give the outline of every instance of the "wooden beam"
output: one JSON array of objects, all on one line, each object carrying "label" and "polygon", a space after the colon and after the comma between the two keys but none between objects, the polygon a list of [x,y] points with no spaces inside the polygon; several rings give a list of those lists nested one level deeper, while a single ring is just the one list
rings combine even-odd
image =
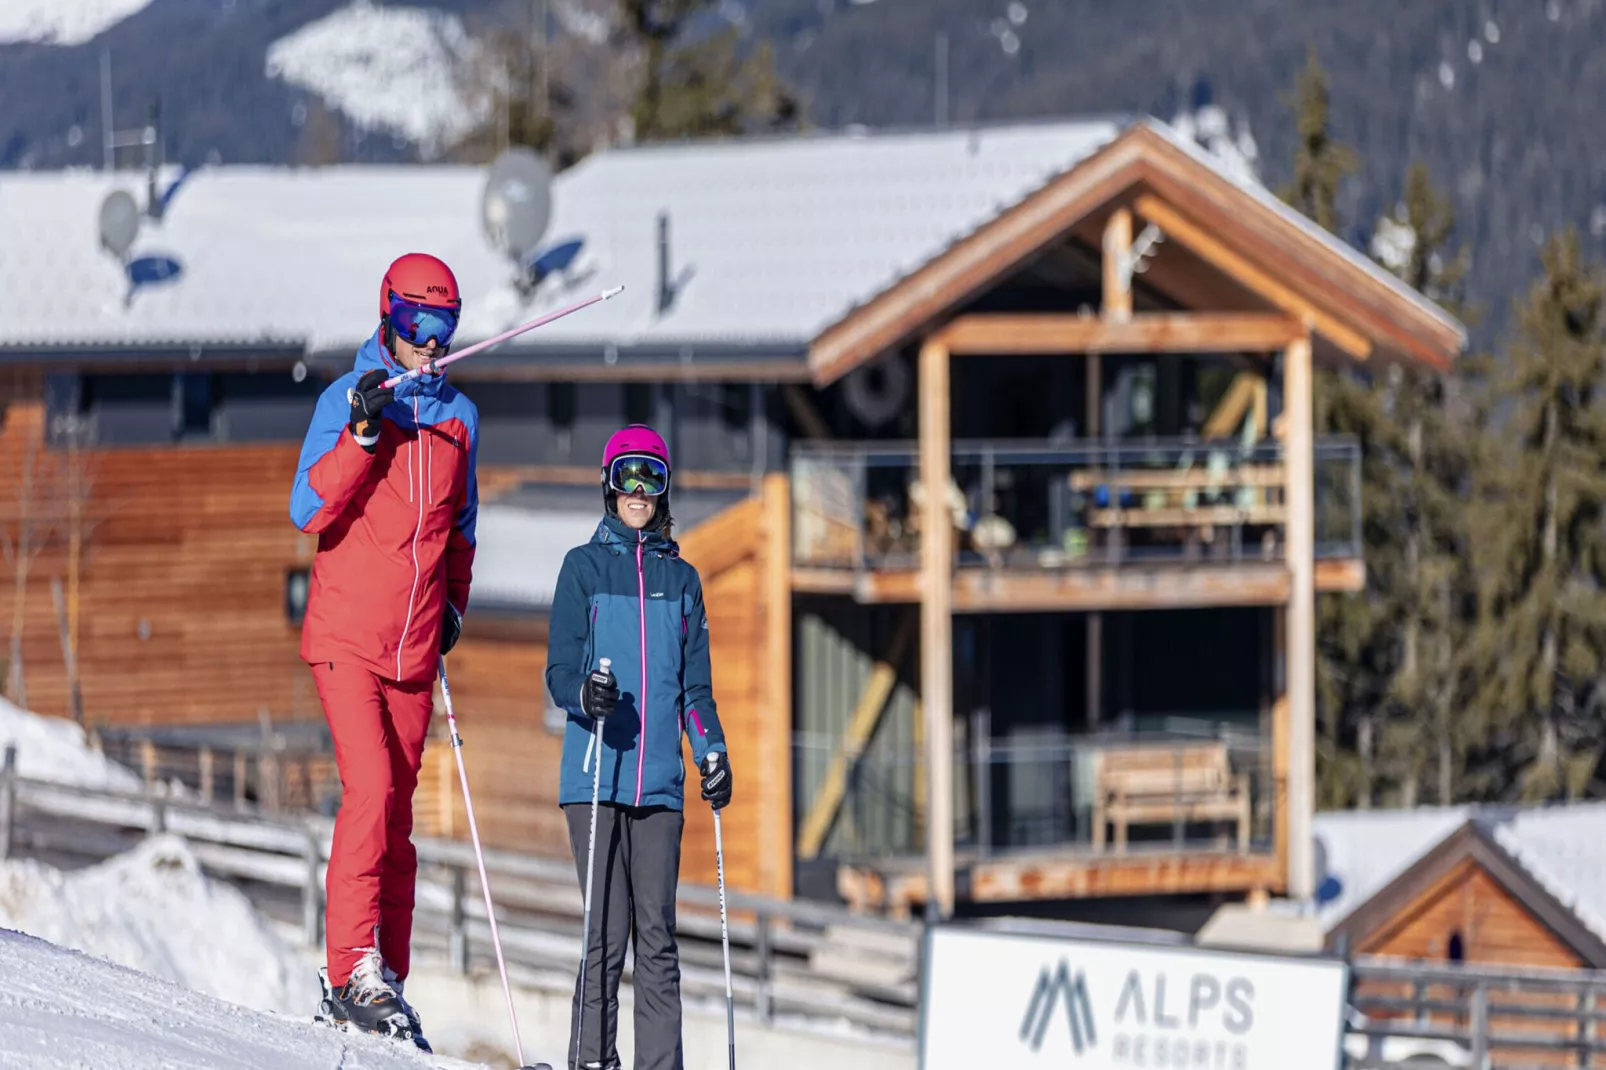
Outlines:
[{"label": "wooden beam", "polygon": [[914,631],[915,615],[906,611],[901,613],[884,657],[874,665],[844,732],[806,814],[796,851],[800,858],[813,859],[819,855],[844,798],[849,765],[855,763],[874,734],[897,682],[898,668],[902,663]]},{"label": "wooden beam", "polygon": [[[1234,378],[1229,388],[1206,421],[1201,431],[1201,437],[1208,439],[1230,436],[1241,424],[1245,415],[1255,403],[1256,397],[1255,383],[1261,378],[1249,372],[1240,372]],[[1261,424],[1260,429],[1263,433],[1265,429]]]},{"label": "wooden beam", "polygon": [[1111,213],[1105,225],[1102,244],[1102,318],[1108,323],[1124,323],[1132,317],[1131,273],[1132,214],[1129,208],[1121,207]]},{"label": "wooden beam", "polygon": [[[1197,608],[1215,606],[1283,606],[1290,596],[1289,571],[1281,562],[1187,566],[996,570],[974,567],[959,569],[952,579],[952,612],[1082,612],[1125,609]],[[792,590],[802,593],[849,595],[862,604],[912,604],[922,600],[922,577],[915,569],[858,573],[845,569],[796,569],[792,577]]]},{"label": "wooden beam", "polygon": [[759,823],[761,839],[760,883],[767,895],[790,899],[793,888],[793,795],[792,770],[793,696],[791,566],[792,537],[791,524],[792,493],[788,477],[780,472],[765,476],[762,493],[767,539],[764,552],[763,569],[765,679],[762,688],[767,704],[760,758],[764,787],[760,795],[765,812]]},{"label": "wooden beam", "polygon": [[1314,473],[1313,469],[1312,348],[1309,337],[1292,343],[1284,352],[1284,401],[1287,431],[1285,468],[1288,480],[1285,498],[1287,508],[1286,549],[1291,587],[1287,618],[1287,696],[1289,708],[1288,884],[1290,896],[1302,900],[1314,894],[1315,719]]},{"label": "wooden beam", "polygon": [[1364,559],[1358,558],[1325,559],[1315,562],[1314,579],[1316,591],[1324,593],[1359,593],[1365,589],[1366,569]]},{"label": "wooden beam", "polygon": [[1152,194],[1144,194],[1137,198],[1135,206],[1138,214],[1161,227],[1169,239],[1179,242],[1284,312],[1301,322],[1311,321],[1317,331],[1354,359],[1365,360],[1371,356],[1372,344],[1368,338],[1315,307],[1290,288],[1255,266],[1202,228],[1189,221],[1168,204]]},{"label": "wooden beam", "polygon": [[1113,322],[1093,317],[1061,314],[980,314],[958,317],[935,336],[953,355],[1046,355],[1112,352],[1119,353],[1268,353],[1280,350],[1304,333],[1301,324],[1283,313],[1246,312],[1137,313],[1124,322]]},{"label": "wooden beam", "polygon": [[952,589],[952,520],[947,503],[951,450],[950,423],[950,352],[941,342],[929,341],[921,348],[918,384],[919,403],[920,476],[924,489],[920,542],[922,587],[921,616],[921,702],[925,713],[928,804],[926,841],[933,903],[943,919],[952,916],[954,900],[953,845],[953,818]]}]

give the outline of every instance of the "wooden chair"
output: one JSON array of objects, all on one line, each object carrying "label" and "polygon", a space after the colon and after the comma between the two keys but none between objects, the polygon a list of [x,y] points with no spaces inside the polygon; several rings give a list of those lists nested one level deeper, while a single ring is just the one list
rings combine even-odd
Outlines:
[{"label": "wooden chair", "polygon": [[1228,820],[1236,821],[1238,853],[1248,851],[1251,805],[1249,774],[1232,774],[1226,744],[1213,742],[1104,748],[1094,754],[1093,844],[1097,850],[1104,850],[1107,823],[1113,826],[1116,853],[1126,852],[1128,826]]}]

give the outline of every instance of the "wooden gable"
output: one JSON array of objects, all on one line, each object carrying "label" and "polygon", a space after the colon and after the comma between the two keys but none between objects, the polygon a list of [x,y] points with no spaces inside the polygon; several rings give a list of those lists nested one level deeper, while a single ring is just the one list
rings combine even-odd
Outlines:
[{"label": "wooden gable", "polygon": [[1327,935],[1330,947],[1346,938],[1353,953],[1437,962],[1460,961],[1489,965],[1573,968],[1606,966],[1606,945],[1475,823],[1469,822],[1347,917]]},{"label": "wooden gable", "polygon": [[[1464,326],[1364,257],[1263,192],[1226,176],[1203,154],[1154,123],[1137,123],[1105,148],[1058,177],[823,331],[810,350],[809,367],[815,383],[825,385],[880,353],[928,333],[1029,260],[1067,240],[1097,249],[1109,217],[1127,212],[1134,227],[1153,225],[1165,238],[1147,266],[1144,281],[1185,308],[1277,315],[1312,330],[1320,358],[1412,362],[1444,370],[1467,344]],[[1074,352],[1087,341],[1070,333],[1062,351]]]}]

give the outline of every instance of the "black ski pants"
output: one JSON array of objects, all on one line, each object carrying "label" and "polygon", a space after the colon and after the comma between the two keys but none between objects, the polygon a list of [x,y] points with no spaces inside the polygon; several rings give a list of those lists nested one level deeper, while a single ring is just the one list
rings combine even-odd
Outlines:
[{"label": "black ski pants", "polygon": [[[603,803],[598,807],[592,909],[579,1066],[619,1066],[616,1045],[619,987],[626,956],[627,939],[632,941],[635,1039],[634,1070],[683,1070],[682,1013],[675,910],[684,815],[680,810],[663,807],[636,807]],[[591,809],[590,802],[564,806],[581,892],[585,890]],[[575,1039],[571,1032],[566,1060],[574,1068]],[[578,978],[570,1022],[582,999]]]}]

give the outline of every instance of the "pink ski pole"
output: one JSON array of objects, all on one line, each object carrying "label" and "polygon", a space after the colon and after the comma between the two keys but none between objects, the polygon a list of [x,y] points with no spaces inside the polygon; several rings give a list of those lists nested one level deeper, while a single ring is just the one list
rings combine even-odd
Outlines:
[{"label": "pink ski pole", "polygon": [[437,374],[441,368],[502,342],[561,318],[594,304],[607,300],[623,291],[624,286],[619,286],[592,297],[555,311],[470,346],[463,350],[429,362],[419,367],[388,379],[381,385],[385,389],[389,389],[409,379],[416,378],[424,374]]},{"label": "pink ski pole", "polygon": [[484,893],[488,919],[512,1026],[520,1070],[526,1070],[514,1005],[487,878],[485,864],[472,805],[461,747],[462,742],[457,729],[446,671],[444,654],[439,662],[439,671],[452,746],[455,754],[464,797],[466,814],[477,859],[481,886]]}]

